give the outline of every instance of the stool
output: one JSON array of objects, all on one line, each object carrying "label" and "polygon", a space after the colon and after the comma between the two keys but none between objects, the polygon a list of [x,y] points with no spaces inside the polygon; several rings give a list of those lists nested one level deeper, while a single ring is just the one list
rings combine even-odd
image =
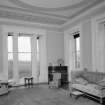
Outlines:
[{"label": "stool", "polygon": [[75,96],[75,99],[77,99],[81,96],[85,94],[79,91],[74,91],[70,93],[70,96]]},{"label": "stool", "polygon": [[33,77],[25,77],[24,79],[25,85],[26,87],[30,87],[33,86]]}]

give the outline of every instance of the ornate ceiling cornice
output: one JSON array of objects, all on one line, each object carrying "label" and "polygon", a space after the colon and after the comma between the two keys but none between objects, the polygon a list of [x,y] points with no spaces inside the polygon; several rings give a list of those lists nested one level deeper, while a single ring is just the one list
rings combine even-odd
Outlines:
[{"label": "ornate ceiling cornice", "polygon": [[53,17],[65,20],[69,19],[69,17],[61,15],[48,13],[40,11],[35,11],[37,10],[32,11],[28,9],[21,8],[17,7],[12,7],[8,6],[0,5],[0,8],[3,9],[15,11],[19,11],[28,13],[37,14],[41,14],[41,15]]},{"label": "ornate ceiling cornice", "polygon": [[8,0],[11,2],[15,4],[16,5],[20,6],[20,7],[32,10],[45,11],[63,11],[77,8],[81,7],[81,6],[90,4],[90,2],[98,1],[96,0],[84,0],[79,2],[72,5],[61,7],[56,8],[52,8],[40,7],[31,5],[21,1],[22,0]]},{"label": "ornate ceiling cornice", "polygon": [[[24,3],[20,0],[8,0],[15,4],[16,5],[12,6],[0,5],[0,17],[6,19],[22,20],[22,21],[34,23],[40,23],[44,24],[60,26],[66,23],[69,19],[71,20],[75,18],[77,16],[81,14],[90,9],[96,5],[104,1],[105,1],[105,0],[91,0],[87,0],[81,1],[81,5],[79,4],[80,2],[77,4],[76,4],[69,6],[65,7],[53,8],[47,8],[32,6],[28,4]],[[68,10],[68,14],[64,14],[63,15],[64,10]],[[71,11],[72,8],[74,11],[74,13],[71,14],[69,12]],[[84,3],[87,3],[87,1],[90,3],[86,4],[82,4]],[[60,12],[63,14],[58,14],[56,14]],[[76,9],[76,11],[75,11],[75,7]],[[76,7],[74,6],[78,6]],[[82,5],[82,9],[81,7]],[[15,6],[17,7],[14,7]],[[79,7],[81,8],[78,8]],[[70,11],[69,10],[70,8]],[[70,14],[70,17],[69,15]]]},{"label": "ornate ceiling cornice", "polygon": [[96,2],[92,3],[88,6],[87,6],[83,9],[79,10],[81,11],[76,12],[71,16],[67,17],[70,19],[74,19],[73,18],[79,15],[92,8],[95,6],[96,6],[102,2],[104,2],[105,0],[96,0]]},{"label": "ornate ceiling cornice", "polygon": [[61,25],[65,23],[67,21],[63,20],[57,19],[46,17],[42,16],[44,17],[40,16],[32,15],[22,13],[18,13],[5,10],[0,10],[0,17],[3,18],[11,19],[20,20],[27,21],[35,23],[35,22],[38,23],[48,24],[57,25]]}]

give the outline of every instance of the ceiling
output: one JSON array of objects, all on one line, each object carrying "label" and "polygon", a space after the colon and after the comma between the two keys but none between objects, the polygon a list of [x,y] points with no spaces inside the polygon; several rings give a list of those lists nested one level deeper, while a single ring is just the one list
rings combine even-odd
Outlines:
[{"label": "ceiling", "polygon": [[34,23],[39,23],[55,25],[62,25],[66,23],[77,16],[86,11],[94,6],[95,6],[105,1],[105,0],[0,0],[0,16],[1,18],[5,18],[19,20],[28,21]]}]

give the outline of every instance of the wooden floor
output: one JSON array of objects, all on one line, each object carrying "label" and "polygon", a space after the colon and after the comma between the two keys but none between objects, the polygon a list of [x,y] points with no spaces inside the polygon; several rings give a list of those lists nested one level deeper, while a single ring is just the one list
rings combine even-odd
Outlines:
[{"label": "wooden floor", "polygon": [[66,95],[64,90],[63,92],[62,89],[52,89],[47,87],[49,86],[35,86],[32,88],[23,88],[25,87],[18,88],[11,90],[8,94],[1,96],[0,97],[0,105],[101,105],[98,103],[93,101],[86,98],[81,97],[77,100],[74,99],[76,98],[71,98],[71,97]]}]

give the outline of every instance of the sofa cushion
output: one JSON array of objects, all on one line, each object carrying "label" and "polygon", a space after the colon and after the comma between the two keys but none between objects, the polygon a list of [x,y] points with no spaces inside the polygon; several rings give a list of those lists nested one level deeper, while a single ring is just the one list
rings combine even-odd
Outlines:
[{"label": "sofa cushion", "polygon": [[72,88],[74,88],[83,92],[96,96],[101,97],[101,93],[99,89],[96,89],[97,85],[93,84],[81,85],[83,84],[72,84]]},{"label": "sofa cushion", "polygon": [[102,80],[103,80],[104,77],[105,79],[105,74],[103,73],[97,72],[83,71],[83,73],[81,74],[83,78],[84,78],[91,83],[92,83],[96,84]]},{"label": "sofa cushion", "polygon": [[104,78],[97,83],[100,87],[101,86],[104,87],[105,85],[105,78]]},{"label": "sofa cushion", "polygon": [[97,76],[92,72],[83,72],[82,75],[85,79],[91,83],[96,83],[97,81]]},{"label": "sofa cushion", "polygon": [[[73,78],[71,80],[75,81],[74,80],[76,81],[71,83],[73,83],[71,87],[84,92],[98,97],[105,97],[105,89],[102,87],[105,87],[105,73],[98,72],[84,71],[77,71],[79,72],[74,71],[76,72],[71,74],[74,74],[74,76],[72,75]],[[87,80],[87,84],[86,82]]]},{"label": "sofa cushion", "polygon": [[71,77],[73,81],[76,77],[77,78],[80,77],[82,73],[82,71],[71,71]]},{"label": "sofa cushion", "polygon": [[86,85],[88,82],[87,80],[81,77],[79,77],[75,79],[75,83]]}]

